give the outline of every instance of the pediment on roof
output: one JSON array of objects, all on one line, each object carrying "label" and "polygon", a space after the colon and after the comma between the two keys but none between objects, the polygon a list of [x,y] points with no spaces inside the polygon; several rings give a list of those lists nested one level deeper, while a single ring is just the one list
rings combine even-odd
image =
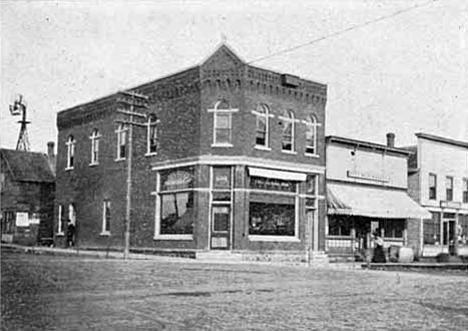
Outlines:
[{"label": "pediment on roof", "polygon": [[230,48],[225,44],[220,45],[214,53],[209,56],[206,60],[202,62],[201,67],[201,72],[203,77],[218,77],[229,76],[243,69],[244,61]]}]

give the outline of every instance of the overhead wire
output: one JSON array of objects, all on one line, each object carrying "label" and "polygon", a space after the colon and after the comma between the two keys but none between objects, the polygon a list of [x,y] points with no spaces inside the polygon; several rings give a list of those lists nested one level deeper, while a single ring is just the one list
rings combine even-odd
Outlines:
[{"label": "overhead wire", "polygon": [[251,64],[257,62],[276,56],[294,51],[301,48],[338,36],[357,29],[379,22],[386,20],[410,11],[427,6],[433,3],[437,2],[442,0],[431,0],[426,2],[409,7],[404,8],[387,15],[381,16],[377,18],[358,24],[353,25],[345,29],[334,32],[329,34],[298,45],[275,52],[266,55],[253,60],[247,62],[247,64]]}]

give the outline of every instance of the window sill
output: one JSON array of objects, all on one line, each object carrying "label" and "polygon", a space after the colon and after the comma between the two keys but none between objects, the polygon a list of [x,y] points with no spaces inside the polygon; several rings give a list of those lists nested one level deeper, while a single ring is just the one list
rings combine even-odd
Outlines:
[{"label": "window sill", "polygon": [[316,158],[320,158],[320,155],[316,154],[305,153],[305,156],[308,157]]},{"label": "window sill", "polygon": [[146,152],[145,157],[150,157],[155,156],[158,154],[155,152],[151,153],[147,153]]},{"label": "window sill", "polygon": [[90,163],[89,166],[92,167],[99,165],[99,163]]},{"label": "window sill", "polygon": [[108,231],[103,231],[105,232],[102,232],[98,235],[101,236],[106,236],[107,237],[111,235],[112,234]]},{"label": "window sill", "polygon": [[249,235],[248,237],[249,241],[256,241],[275,242],[301,242],[299,241],[301,240],[296,237],[284,236],[272,236],[254,235]]},{"label": "window sill", "polygon": [[296,151],[282,150],[282,153],[294,155],[298,154],[297,153]]},{"label": "window sill", "polygon": [[126,158],[117,158],[116,157],[115,162],[118,162],[126,160]]},{"label": "window sill", "polygon": [[212,144],[211,147],[222,147],[226,148],[226,147],[230,148],[228,147],[233,147],[233,145],[229,143],[214,143],[216,144]]},{"label": "window sill", "polygon": [[61,237],[65,236],[64,232],[57,232],[56,235],[57,237]]},{"label": "window sill", "polygon": [[65,168],[65,171],[70,171],[74,169],[73,167],[69,167]]},{"label": "window sill", "polygon": [[193,240],[193,235],[187,235],[181,234],[179,235],[175,234],[173,235],[158,235],[154,236],[153,240]]},{"label": "window sill", "polygon": [[255,147],[254,148],[258,150],[266,151],[270,151],[273,150],[269,147],[259,145],[255,145]]}]

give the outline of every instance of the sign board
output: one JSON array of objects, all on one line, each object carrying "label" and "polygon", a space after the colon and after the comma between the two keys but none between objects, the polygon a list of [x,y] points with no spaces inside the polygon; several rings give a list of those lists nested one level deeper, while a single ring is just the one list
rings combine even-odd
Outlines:
[{"label": "sign board", "polygon": [[16,215],[16,226],[21,227],[27,227],[29,226],[29,222],[28,213],[26,212],[17,212]]},{"label": "sign board", "polygon": [[36,213],[34,213],[29,219],[29,224],[40,224],[40,215]]},{"label": "sign board", "polygon": [[441,208],[447,208],[460,209],[461,207],[461,202],[453,201],[440,201],[440,204]]},{"label": "sign board", "polygon": [[348,170],[347,175],[351,178],[363,179],[380,182],[389,182],[389,177],[381,174],[373,173],[365,171],[354,171]]}]

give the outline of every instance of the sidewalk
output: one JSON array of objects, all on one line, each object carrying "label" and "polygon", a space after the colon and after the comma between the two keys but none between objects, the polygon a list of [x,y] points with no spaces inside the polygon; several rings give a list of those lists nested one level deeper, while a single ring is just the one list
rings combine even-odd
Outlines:
[{"label": "sidewalk", "polygon": [[[330,263],[325,266],[318,266],[314,265],[308,266],[307,263],[296,263],[256,261],[225,261],[218,259],[211,260],[207,259],[202,259],[179,257],[175,257],[151,254],[137,253],[129,253],[129,260],[150,260],[162,262],[185,263],[210,264],[235,264],[250,265],[279,266],[288,267],[313,268],[358,270],[362,270],[361,262],[351,263]],[[54,255],[96,258],[105,259],[123,259],[123,252],[113,251],[91,250],[72,248],[63,248],[39,246],[24,246],[13,244],[1,243],[1,250],[7,250],[32,254]]]},{"label": "sidewalk", "polygon": [[[15,244],[11,244],[1,243],[1,250],[8,250],[34,254],[47,254],[52,255],[75,256],[109,259],[123,259],[123,252],[113,251],[108,251],[90,250],[75,248],[63,248],[39,246],[23,246]],[[173,257],[149,254],[129,253],[129,260],[155,260],[167,262],[175,262],[179,261],[188,262],[194,262],[194,259],[178,257]]]}]

